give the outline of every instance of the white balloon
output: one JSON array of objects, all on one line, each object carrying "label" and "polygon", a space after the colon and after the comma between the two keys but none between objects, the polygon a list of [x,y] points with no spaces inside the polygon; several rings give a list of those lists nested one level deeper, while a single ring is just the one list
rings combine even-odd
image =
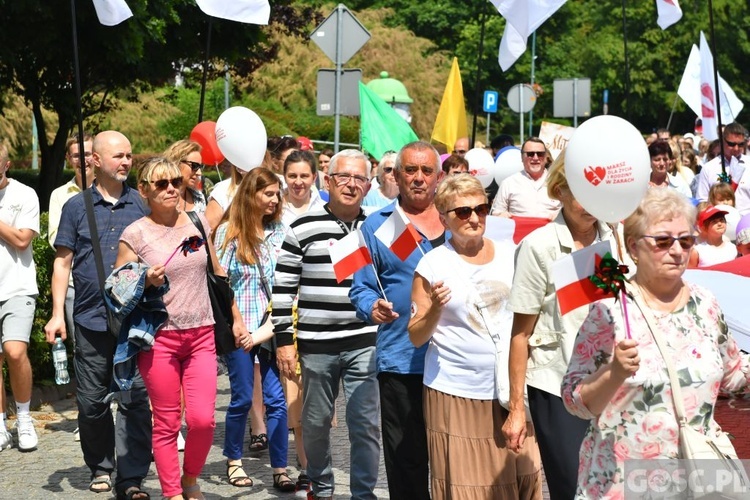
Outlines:
[{"label": "white balloon", "polygon": [[499,186],[504,179],[514,174],[523,170],[523,164],[521,150],[515,147],[508,147],[499,155],[495,161],[495,173],[494,178],[498,186]]},{"label": "white balloon", "polygon": [[571,138],[565,151],[565,174],[572,193],[585,210],[597,218],[606,222],[613,223],[623,220],[634,212],[647,190],[651,172],[650,158],[646,144],[639,131],[627,121],[616,116],[604,115],[589,119],[576,129]]},{"label": "white balloon", "polygon": [[479,180],[483,187],[487,188],[491,183],[494,178],[495,164],[492,156],[485,148],[473,148],[466,153],[464,157],[469,162],[469,172]]},{"label": "white balloon", "polygon": [[725,216],[726,222],[726,231],[725,233],[726,237],[733,241],[736,240],[736,229],[741,219],[741,215],[735,207],[728,205],[721,204],[715,206],[720,210],[728,212]]},{"label": "white balloon", "polygon": [[236,106],[225,110],[217,120],[215,131],[216,142],[223,155],[235,166],[244,171],[249,171],[261,165],[265,155],[267,144],[267,133],[263,123],[256,113],[246,107]]}]

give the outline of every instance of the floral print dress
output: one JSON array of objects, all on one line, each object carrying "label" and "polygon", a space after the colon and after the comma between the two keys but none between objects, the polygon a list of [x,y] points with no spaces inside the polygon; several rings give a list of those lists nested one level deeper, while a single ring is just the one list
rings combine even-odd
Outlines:
[{"label": "floral print dress", "polygon": [[[562,383],[562,397],[568,412],[592,421],[581,446],[579,462],[577,498],[603,498],[620,499],[624,497],[624,461],[634,459],[679,458],[678,426],[666,365],[643,316],[632,300],[628,301],[628,314],[632,338],[637,340],[641,361],[639,371],[623,383],[599,417],[592,414],[581,399],[581,381],[611,361],[615,345],[626,338],[620,301],[609,299],[594,303],[578,334],[572,359]],[[690,297],[684,307],[672,313],[653,312],[657,326],[665,339],[670,356],[680,379],[686,415],[691,425],[708,436],[721,431],[713,415],[718,392],[738,394],[746,391],[750,366],[730,335],[715,297],[704,288],[689,283]]]}]

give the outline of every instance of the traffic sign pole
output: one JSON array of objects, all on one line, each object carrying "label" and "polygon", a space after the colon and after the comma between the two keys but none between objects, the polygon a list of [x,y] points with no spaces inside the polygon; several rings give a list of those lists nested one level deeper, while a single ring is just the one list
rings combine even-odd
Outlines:
[{"label": "traffic sign pole", "polygon": [[485,145],[489,147],[490,141],[490,113],[487,113],[487,117],[486,136],[486,140]]},{"label": "traffic sign pole", "polygon": [[334,110],[335,119],[334,138],[334,153],[339,153],[340,132],[341,76],[342,63],[343,27],[343,4],[339,4],[336,8],[337,16],[336,55],[335,93]]}]

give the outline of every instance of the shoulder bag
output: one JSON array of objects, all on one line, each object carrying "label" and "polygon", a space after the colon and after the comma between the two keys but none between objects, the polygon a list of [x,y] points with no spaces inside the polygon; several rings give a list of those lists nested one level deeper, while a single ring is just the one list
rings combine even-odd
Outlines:
[{"label": "shoulder bag", "polygon": [[232,305],[234,294],[227,277],[215,275],[209,248],[210,243],[199,218],[194,212],[186,212],[193,223],[199,230],[204,241],[207,254],[207,275],[208,291],[215,323],[214,328],[216,351],[218,355],[227,354],[237,349],[232,329],[233,325]]}]

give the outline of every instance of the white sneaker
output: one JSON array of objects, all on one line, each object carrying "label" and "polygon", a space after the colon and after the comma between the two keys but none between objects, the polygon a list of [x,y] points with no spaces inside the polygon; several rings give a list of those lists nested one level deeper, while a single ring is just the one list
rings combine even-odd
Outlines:
[{"label": "white sneaker", "polygon": [[79,429],[78,426],[73,432],[74,441],[76,442],[80,442],[80,438]]},{"label": "white sneaker", "polygon": [[185,447],[185,440],[181,431],[178,432],[177,441],[177,447],[178,451],[184,451]]},{"label": "white sneaker", "polygon": [[0,431],[0,452],[6,449],[10,449],[12,446],[12,435],[6,430],[2,430],[4,431]]},{"label": "white sneaker", "polygon": [[34,426],[33,420],[30,414],[18,414],[17,419],[16,428],[18,436],[18,446],[20,451],[31,451],[37,449],[38,439]]}]

